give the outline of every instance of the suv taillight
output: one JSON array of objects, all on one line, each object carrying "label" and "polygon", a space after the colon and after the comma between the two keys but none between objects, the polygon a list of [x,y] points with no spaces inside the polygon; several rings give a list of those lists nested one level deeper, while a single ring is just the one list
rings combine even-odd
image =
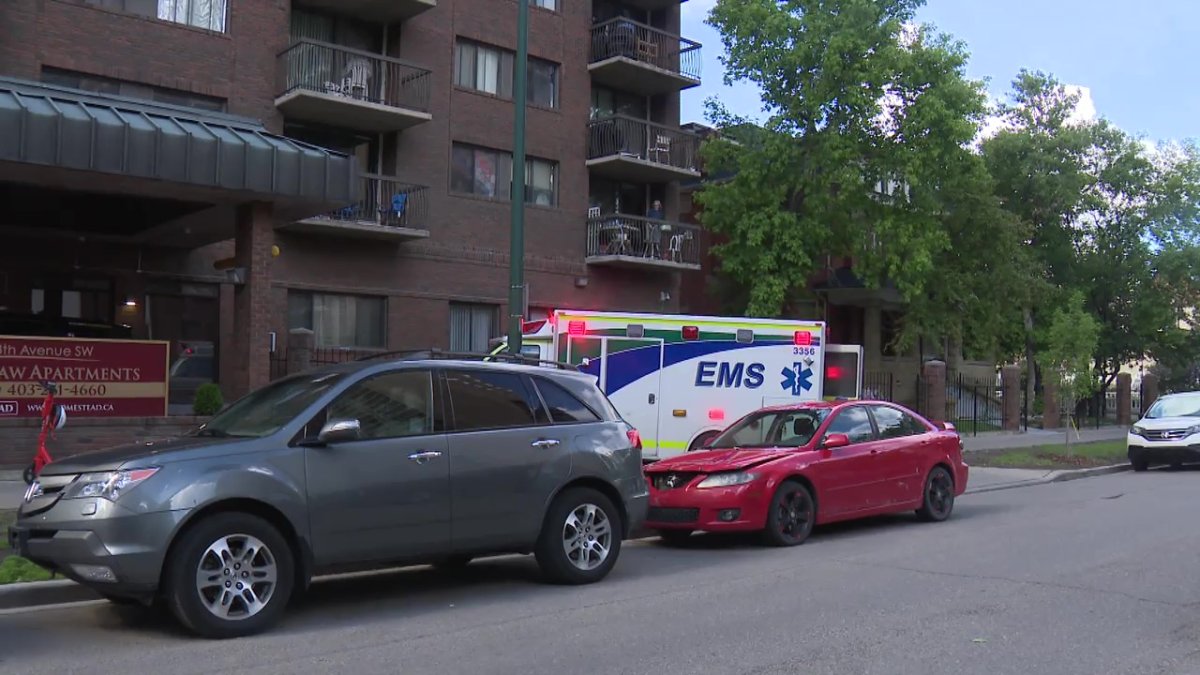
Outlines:
[{"label": "suv taillight", "polygon": [[635,429],[632,428],[627,431],[627,436],[632,446],[639,451],[642,450],[642,443],[639,432]]}]

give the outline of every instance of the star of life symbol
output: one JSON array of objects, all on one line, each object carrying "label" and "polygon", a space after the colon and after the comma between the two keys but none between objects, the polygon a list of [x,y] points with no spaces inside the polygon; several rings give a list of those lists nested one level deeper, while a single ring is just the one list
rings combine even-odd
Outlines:
[{"label": "star of life symbol", "polygon": [[786,367],[782,369],[781,374],[783,378],[780,386],[785,390],[789,390],[792,396],[798,396],[812,388],[812,382],[813,372],[808,363],[796,362],[791,368]]}]

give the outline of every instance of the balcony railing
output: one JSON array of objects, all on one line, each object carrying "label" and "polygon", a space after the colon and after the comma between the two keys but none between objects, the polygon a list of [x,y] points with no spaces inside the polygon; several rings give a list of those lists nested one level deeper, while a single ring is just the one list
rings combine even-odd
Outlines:
[{"label": "balcony railing", "polygon": [[429,113],[432,80],[431,71],[394,58],[329,43],[300,38],[279,55],[281,78],[281,96],[302,91],[328,95],[400,109]]},{"label": "balcony railing", "polygon": [[362,174],[359,198],[356,202],[309,220],[313,222],[321,220],[359,224],[369,224],[383,227],[424,231],[428,229],[429,187],[401,182],[393,178],[371,174]]},{"label": "balcony railing", "polygon": [[631,117],[619,115],[592,120],[589,124],[588,160],[613,156],[644,161],[684,171],[697,172],[700,137],[677,127],[670,127]]},{"label": "balcony railing", "polygon": [[637,265],[699,269],[701,262],[699,228],[693,225],[622,214],[594,215],[588,217],[586,255],[590,263],[610,262]]},{"label": "balcony railing", "polygon": [[622,57],[678,75],[698,83],[701,75],[701,44],[626,18],[616,18],[594,25],[591,31],[591,64],[614,58]]}]

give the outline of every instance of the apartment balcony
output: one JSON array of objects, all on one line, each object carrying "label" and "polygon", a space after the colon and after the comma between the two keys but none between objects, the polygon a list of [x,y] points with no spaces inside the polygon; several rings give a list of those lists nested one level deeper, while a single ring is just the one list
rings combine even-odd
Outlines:
[{"label": "apartment balcony", "polygon": [[589,124],[589,136],[587,165],[593,174],[621,181],[639,183],[672,182],[700,177],[698,156],[700,137],[677,127],[671,127],[620,115],[592,120]]},{"label": "apartment balcony", "polygon": [[594,82],[608,87],[646,96],[684,90],[700,85],[701,59],[700,44],[626,18],[615,18],[593,26],[591,32],[591,54],[588,68]]},{"label": "apartment balcony", "polygon": [[398,131],[432,120],[430,111],[431,72],[398,59],[328,43],[303,39],[295,42],[278,57],[281,93],[276,98],[276,106],[289,118],[371,133]]},{"label": "apartment balcony", "polygon": [[598,215],[593,212],[587,223],[586,264],[633,269],[701,270],[698,226],[623,214]]},{"label": "apartment balcony", "polygon": [[357,201],[329,213],[284,225],[280,229],[341,237],[398,242],[428,238],[429,187],[401,182],[391,177],[363,173]]},{"label": "apartment balcony", "polygon": [[305,0],[305,6],[338,14],[366,20],[370,22],[388,24],[406,20],[437,6],[436,0]]}]

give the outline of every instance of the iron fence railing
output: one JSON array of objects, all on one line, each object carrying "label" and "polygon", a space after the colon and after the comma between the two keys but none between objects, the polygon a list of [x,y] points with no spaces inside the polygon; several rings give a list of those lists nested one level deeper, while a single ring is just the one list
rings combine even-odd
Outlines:
[{"label": "iron fence railing", "polygon": [[660,261],[691,265],[700,265],[699,230],[697,226],[623,214],[611,214],[589,217],[587,225],[587,238],[586,253],[587,257],[612,256],[639,258],[649,261]]},{"label": "iron fence railing", "polygon": [[589,124],[588,159],[615,156],[631,157],[688,171],[697,171],[700,137],[676,127],[671,127],[627,116],[616,115],[592,120]]},{"label": "iron fence railing", "polygon": [[592,26],[591,34],[591,62],[595,63],[612,58],[623,57],[671,72],[696,81],[700,80],[702,60],[701,44],[626,18],[615,18]]},{"label": "iron fence railing", "polygon": [[349,98],[396,108],[429,112],[432,77],[431,71],[394,58],[333,44],[307,39],[298,39],[279,55],[281,95],[301,90]]},{"label": "iron fence railing", "polygon": [[352,222],[369,222],[388,227],[398,227],[422,230],[428,229],[429,187],[406,183],[382,175],[362,174],[359,189],[359,197],[357,201],[318,217],[332,220]]}]

